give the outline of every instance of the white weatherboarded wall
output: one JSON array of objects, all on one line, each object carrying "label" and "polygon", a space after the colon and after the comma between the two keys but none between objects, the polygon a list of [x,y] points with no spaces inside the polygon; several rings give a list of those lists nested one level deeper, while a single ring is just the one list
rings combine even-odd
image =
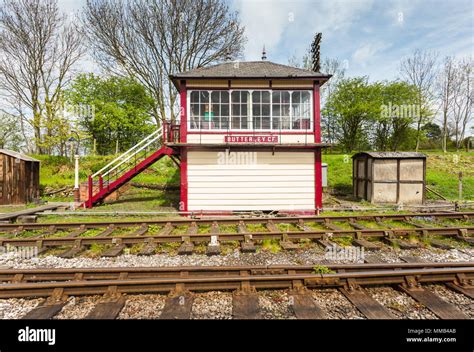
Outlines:
[{"label": "white weatherboarded wall", "polygon": [[313,152],[277,152],[273,155],[269,152],[241,152],[191,151],[188,154],[188,207],[190,211],[207,210],[237,211],[252,210],[313,210],[315,206],[315,160]]}]

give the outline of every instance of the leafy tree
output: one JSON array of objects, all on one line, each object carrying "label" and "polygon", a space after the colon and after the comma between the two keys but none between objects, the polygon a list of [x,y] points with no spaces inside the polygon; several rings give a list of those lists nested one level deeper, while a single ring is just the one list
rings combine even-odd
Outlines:
[{"label": "leafy tree", "polygon": [[381,95],[378,99],[382,102],[380,113],[373,130],[374,139],[373,143],[376,150],[398,150],[402,144],[405,144],[410,134],[410,126],[417,122],[422,111],[422,107],[418,103],[418,91],[416,87],[405,82],[396,82],[386,82],[375,84],[378,88],[376,92]]},{"label": "leafy tree", "polygon": [[22,138],[20,125],[19,118],[13,115],[7,114],[0,114],[0,149],[8,148],[14,150],[19,151],[22,144]]},{"label": "leafy tree", "polygon": [[339,143],[344,150],[349,152],[358,148],[362,148],[367,145],[368,137],[368,128],[365,128],[377,120],[380,114],[380,108],[381,104],[380,99],[379,87],[369,85],[367,77],[358,77],[356,78],[344,79],[340,81],[332,95],[328,99],[324,109],[324,114],[331,116],[335,119],[335,123],[340,133]]},{"label": "leafy tree", "polygon": [[427,138],[433,140],[438,141],[440,140],[442,136],[442,132],[440,126],[432,122],[429,122],[422,127],[422,130],[424,134]]},{"label": "leafy tree", "polygon": [[106,78],[100,77],[93,74],[80,74],[73,82],[71,86],[65,93],[65,99],[77,116],[79,124],[96,142],[96,149],[99,154],[108,154],[115,153],[117,140],[120,152],[128,149],[153,131],[155,127],[152,122],[151,113],[155,104],[154,100],[149,96],[145,88],[134,79],[113,76]]}]

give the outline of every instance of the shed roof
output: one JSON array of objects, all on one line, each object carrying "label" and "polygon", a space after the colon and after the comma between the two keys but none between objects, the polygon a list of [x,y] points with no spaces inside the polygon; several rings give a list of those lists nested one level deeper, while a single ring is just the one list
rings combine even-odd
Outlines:
[{"label": "shed roof", "polygon": [[0,149],[0,154],[4,154],[21,160],[33,162],[40,162],[39,160],[35,159],[24,154],[23,154],[13,151],[5,149]]},{"label": "shed roof", "polygon": [[171,75],[170,77],[176,85],[178,79],[197,79],[201,78],[208,79],[212,78],[216,79],[247,78],[277,78],[281,79],[286,78],[296,78],[319,79],[327,80],[333,76],[318,72],[280,64],[268,61],[246,61],[242,62],[226,62],[210,66],[203,67],[188,71]]},{"label": "shed roof", "polygon": [[427,158],[426,154],[415,152],[361,152],[356,154],[351,158],[355,158],[359,156],[366,155],[376,159],[402,159],[411,158],[409,159],[416,158]]}]

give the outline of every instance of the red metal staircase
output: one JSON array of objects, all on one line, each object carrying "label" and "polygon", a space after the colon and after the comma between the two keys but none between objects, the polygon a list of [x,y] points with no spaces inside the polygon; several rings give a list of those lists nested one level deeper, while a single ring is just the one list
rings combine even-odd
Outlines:
[{"label": "red metal staircase", "polygon": [[160,128],[149,136],[133,147],[115,159],[96,173],[88,177],[88,199],[83,205],[84,207],[91,208],[95,205],[104,201],[104,199],[156,162],[165,156],[169,156],[175,153],[174,150],[168,147],[163,144],[163,129]]}]

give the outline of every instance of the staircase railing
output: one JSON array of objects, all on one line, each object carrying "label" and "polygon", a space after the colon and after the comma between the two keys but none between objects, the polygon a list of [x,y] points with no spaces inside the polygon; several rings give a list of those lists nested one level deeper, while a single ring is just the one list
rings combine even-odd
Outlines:
[{"label": "staircase railing", "polygon": [[127,172],[133,169],[163,145],[163,129],[161,126],[160,128],[148,136],[128,150],[113,160],[93,175],[89,176],[88,183],[88,194],[89,200],[85,203],[88,207],[92,206],[94,196],[101,192]]}]

